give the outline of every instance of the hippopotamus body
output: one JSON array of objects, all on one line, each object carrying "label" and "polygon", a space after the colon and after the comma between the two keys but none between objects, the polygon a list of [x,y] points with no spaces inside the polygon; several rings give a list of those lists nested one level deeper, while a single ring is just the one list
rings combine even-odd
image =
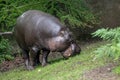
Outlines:
[{"label": "hippopotamus body", "polygon": [[67,58],[75,54],[80,53],[80,48],[73,39],[71,35],[71,33],[68,28],[63,25],[59,20],[51,15],[48,14],[40,11],[34,10],[30,10],[25,12],[17,19],[16,27],[15,25],[14,31],[14,35],[17,42],[21,49],[22,49],[23,55],[27,69],[31,70],[32,69],[33,69],[38,59],[39,54],[42,49],[42,57],[41,62],[42,66],[45,66],[47,63],[47,58],[50,51],[53,52],[57,51],[62,53],[63,57]]}]

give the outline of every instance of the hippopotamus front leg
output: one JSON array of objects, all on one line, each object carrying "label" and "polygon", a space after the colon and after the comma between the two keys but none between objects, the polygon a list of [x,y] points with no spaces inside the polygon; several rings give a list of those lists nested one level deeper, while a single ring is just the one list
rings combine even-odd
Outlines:
[{"label": "hippopotamus front leg", "polygon": [[41,62],[42,66],[46,66],[48,63],[48,59],[47,61],[48,57],[48,56],[50,52],[49,50],[44,50],[42,51],[42,55],[41,59],[42,57]]}]

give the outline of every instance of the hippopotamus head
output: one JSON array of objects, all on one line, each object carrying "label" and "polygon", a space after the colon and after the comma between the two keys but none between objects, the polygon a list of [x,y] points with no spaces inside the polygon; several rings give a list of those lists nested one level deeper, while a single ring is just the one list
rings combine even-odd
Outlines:
[{"label": "hippopotamus head", "polygon": [[[78,44],[76,43],[76,40],[73,38],[72,32],[69,29],[66,29],[66,35],[65,32],[61,32],[64,33],[62,37],[64,38],[64,40],[63,39],[64,43],[66,43],[66,44],[63,44],[63,45],[68,45],[68,47],[66,49],[64,48],[65,50],[62,52],[63,57],[67,58],[71,56],[73,56],[80,53],[81,49]],[[61,44],[62,45],[62,44]]]},{"label": "hippopotamus head", "polygon": [[75,43],[77,42],[71,42],[70,46],[65,50],[62,54],[64,58],[70,58],[68,57],[73,56],[79,54],[80,54],[81,49],[78,44]]},{"label": "hippopotamus head", "polygon": [[71,31],[67,28],[64,28],[60,30],[58,35],[50,39],[49,38],[48,45],[50,50],[53,51],[58,51],[62,53],[63,57],[67,58],[71,56],[73,56],[80,53],[81,50],[79,46],[76,42],[73,37],[72,32],[69,32]]}]

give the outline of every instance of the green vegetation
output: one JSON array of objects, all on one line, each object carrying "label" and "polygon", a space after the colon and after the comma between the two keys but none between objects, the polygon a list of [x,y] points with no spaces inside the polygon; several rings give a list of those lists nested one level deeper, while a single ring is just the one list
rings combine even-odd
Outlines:
[{"label": "green vegetation", "polygon": [[113,72],[116,74],[120,75],[120,66],[115,67],[112,71]]},{"label": "green vegetation", "polygon": [[[120,57],[120,27],[113,29],[100,29],[93,33],[93,35],[101,38],[104,40],[107,40],[111,42],[109,43],[104,45],[98,48],[94,51],[96,53],[95,58],[95,59],[98,58],[104,58],[108,57],[109,59],[108,60],[112,59],[114,61],[119,61]],[[119,66],[117,67],[112,71],[118,74],[120,74],[120,67]]]},{"label": "green vegetation", "polygon": [[97,23],[97,22],[96,18],[87,5],[84,0],[0,0],[0,27],[1,31],[11,31],[14,26],[16,22],[17,17],[21,15],[24,12],[28,10],[34,9],[36,10],[40,10],[51,14],[59,18],[62,22],[71,27],[76,27],[74,26],[83,27],[90,27],[95,24]]},{"label": "green vegetation", "polygon": [[0,42],[0,63],[3,61],[8,60],[12,60],[13,58],[11,55],[11,49],[8,39],[1,39]]},{"label": "green vegetation", "polygon": [[120,57],[120,28],[118,27],[119,28],[111,29],[100,29],[93,33],[93,35],[101,38],[104,40],[107,40],[111,42],[111,43],[104,45],[99,48],[94,52],[97,53],[96,57],[104,57],[102,56],[107,57],[111,57],[115,60],[118,60]]},{"label": "green vegetation", "polygon": [[93,57],[91,55],[94,53],[90,53],[97,48],[96,47],[100,46],[101,45],[105,43],[103,42],[98,42],[93,44],[92,44],[86,47],[82,48],[82,50],[81,54],[70,58],[67,60],[63,60],[63,58],[59,58],[59,59],[52,61],[50,61],[50,65],[49,65],[45,67],[38,66],[38,67],[34,69],[36,70],[30,71],[24,70],[20,68],[19,68],[12,70],[11,70],[7,72],[0,73],[0,79],[3,80],[84,80],[83,74],[87,71],[100,66],[103,66],[105,63],[103,59],[98,60],[94,61],[93,62]]}]

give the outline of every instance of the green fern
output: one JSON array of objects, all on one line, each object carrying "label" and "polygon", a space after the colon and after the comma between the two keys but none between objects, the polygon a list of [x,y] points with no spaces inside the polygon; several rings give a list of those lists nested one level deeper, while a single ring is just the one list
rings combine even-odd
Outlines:
[{"label": "green fern", "polygon": [[104,29],[100,29],[93,33],[91,34],[95,37],[99,37],[103,39],[103,40],[107,40],[111,42],[110,44],[107,44],[98,48],[93,52],[96,53],[95,58],[95,59],[99,57],[104,57],[105,56],[114,58],[114,60],[118,60],[120,57],[120,27],[113,29],[107,29],[109,28],[106,29],[102,28]]},{"label": "green fern", "polygon": [[107,40],[111,41],[120,42],[120,28],[118,27],[119,28],[111,29],[106,28],[108,29],[106,29],[102,28],[104,29],[100,29],[93,33],[92,32],[93,37],[99,37],[103,39],[103,40]]}]

